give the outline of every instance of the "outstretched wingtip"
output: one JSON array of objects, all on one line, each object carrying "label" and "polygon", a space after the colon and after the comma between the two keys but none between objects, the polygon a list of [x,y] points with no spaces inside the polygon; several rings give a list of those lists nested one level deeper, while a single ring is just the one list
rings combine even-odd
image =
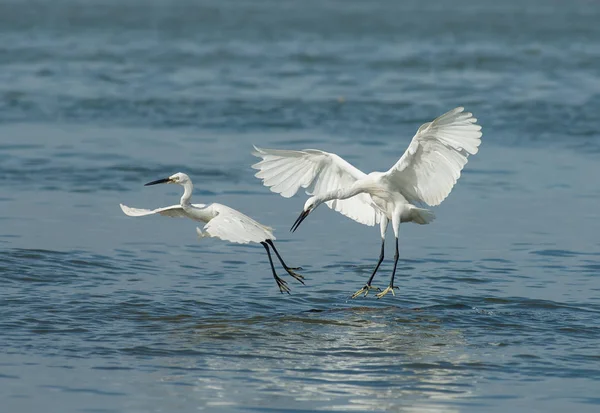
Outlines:
[{"label": "outstretched wingtip", "polygon": [[[261,158],[261,160],[256,163],[251,165],[251,168],[260,170],[263,162],[265,158],[265,153],[264,149],[260,148],[253,144],[252,147],[253,145],[254,150],[251,151],[251,154],[256,157]],[[255,175],[257,178],[261,178],[259,176]],[[259,175],[260,171],[256,173]]]},{"label": "outstretched wingtip", "polygon": [[453,116],[451,115],[456,115],[464,112],[465,110],[466,109],[462,106],[458,106],[451,110],[440,116],[441,117],[448,115]]},{"label": "outstretched wingtip", "polygon": [[251,153],[252,155],[257,157],[261,157],[263,150],[255,145],[254,144],[252,145],[254,149]]},{"label": "outstretched wingtip", "polygon": [[119,205],[123,213],[124,213],[129,216],[135,216],[132,211],[132,208],[129,207],[121,203]]}]

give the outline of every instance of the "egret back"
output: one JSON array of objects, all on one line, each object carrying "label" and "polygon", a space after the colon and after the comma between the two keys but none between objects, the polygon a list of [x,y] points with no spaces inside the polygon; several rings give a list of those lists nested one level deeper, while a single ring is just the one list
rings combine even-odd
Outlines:
[{"label": "egret back", "polygon": [[230,207],[220,204],[214,203],[205,208],[214,212],[214,217],[204,226],[203,231],[198,228],[196,229],[200,237],[214,237],[236,243],[244,244],[252,242],[259,243],[268,240],[275,240],[272,228],[261,224],[244,214]]}]

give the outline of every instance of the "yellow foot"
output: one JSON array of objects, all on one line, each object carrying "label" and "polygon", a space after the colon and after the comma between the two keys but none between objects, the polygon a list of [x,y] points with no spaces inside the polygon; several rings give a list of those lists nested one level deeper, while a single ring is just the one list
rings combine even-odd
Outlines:
[{"label": "yellow foot", "polygon": [[295,268],[286,267],[285,269],[288,274],[298,281],[304,285],[304,276],[301,275],[295,272],[294,270],[299,270],[303,269],[301,267]]},{"label": "yellow foot", "polygon": [[375,289],[379,291],[381,291],[381,289],[380,288],[369,285],[365,285],[365,286],[356,292],[351,296],[351,299],[353,299],[359,296],[364,293],[364,297],[366,297],[368,295],[369,291]]},{"label": "yellow foot", "polygon": [[278,286],[281,293],[286,293],[290,294],[290,289],[287,285],[287,282],[284,280],[278,277],[276,277],[275,280]]},{"label": "yellow foot", "polygon": [[389,292],[391,292],[395,297],[394,289],[399,289],[399,287],[397,287],[390,285],[384,290],[376,295],[377,298],[379,299],[383,297]]}]

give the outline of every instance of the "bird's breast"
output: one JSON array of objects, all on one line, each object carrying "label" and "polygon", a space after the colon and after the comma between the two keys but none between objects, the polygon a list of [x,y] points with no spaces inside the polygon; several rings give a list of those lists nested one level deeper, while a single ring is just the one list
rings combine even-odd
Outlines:
[{"label": "bird's breast", "polygon": [[377,193],[371,195],[373,201],[377,207],[385,213],[388,219],[392,219],[392,215],[397,211],[403,209],[403,207],[408,205],[407,201],[401,194],[397,193],[393,193],[385,191],[380,191]]},{"label": "bird's breast", "polygon": [[373,201],[377,207],[388,215],[387,212],[393,210],[389,197],[385,196],[381,196],[384,194],[380,194],[376,195],[370,195],[373,200]]}]

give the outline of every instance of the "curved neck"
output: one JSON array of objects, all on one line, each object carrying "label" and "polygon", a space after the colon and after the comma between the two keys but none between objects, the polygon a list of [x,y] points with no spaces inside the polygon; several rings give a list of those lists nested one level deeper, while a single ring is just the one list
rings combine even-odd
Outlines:
[{"label": "curved neck", "polygon": [[184,193],[181,198],[180,201],[180,205],[182,206],[186,205],[190,205],[190,201],[193,191],[193,185],[191,181],[188,181],[181,185],[184,187]]},{"label": "curved neck", "polygon": [[341,200],[350,198],[360,193],[365,192],[365,188],[360,185],[354,184],[352,186],[344,188],[333,190],[322,195],[317,197],[318,203],[323,203],[332,200],[337,199]]}]

